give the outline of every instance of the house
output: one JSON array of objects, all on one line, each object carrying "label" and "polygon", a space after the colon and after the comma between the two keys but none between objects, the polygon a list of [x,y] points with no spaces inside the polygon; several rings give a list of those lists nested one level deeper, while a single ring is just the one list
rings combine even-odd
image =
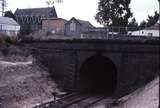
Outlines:
[{"label": "house", "polygon": [[53,33],[53,34],[57,34],[64,35],[65,27],[66,22],[67,24],[67,20],[60,18],[45,18],[43,19],[42,20],[42,29],[44,32],[48,32],[49,31]]},{"label": "house", "polygon": [[45,8],[37,8],[21,9],[17,9],[14,14],[16,18],[16,20],[21,26],[21,32],[32,31],[30,32],[38,31],[42,29],[42,19],[45,18],[57,18],[57,14],[55,8],[53,7],[47,7]]},{"label": "house", "polygon": [[1,17],[0,15],[0,33],[3,34],[10,36],[17,36],[20,30],[20,26],[14,19],[6,17]]},{"label": "house", "polygon": [[154,26],[140,30],[136,31],[132,31],[128,32],[129,35],[136,36],[148,36],[153,37],[151,36],[155,37],[159,37],[160,33],[159,31],[160,31],[159,27],[159,23],[156,23]]},{"label": "house", "polygon": [[86,29],[93,28],[93,26],[90,22],[77,19],[73,17],[73,18],[70,19],[65,25],[65,35],[72,36],[79,36],[84,32],[85,32]]}]

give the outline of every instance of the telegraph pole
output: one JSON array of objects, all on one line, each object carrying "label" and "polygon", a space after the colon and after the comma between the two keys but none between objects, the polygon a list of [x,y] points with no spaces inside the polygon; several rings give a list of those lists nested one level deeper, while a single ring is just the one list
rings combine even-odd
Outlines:
[{"label": "telegraph pole", "polygon": [[5,4],[4,6],[4,0],[2,0],[2,16],[4,16],[4,8]]},{"label": "telegraph pole", "polygon": [[0,0],[1,2],[1,11],[3,17],[4,15],[5,8],[6,6],[6,1],[4,0]]}]

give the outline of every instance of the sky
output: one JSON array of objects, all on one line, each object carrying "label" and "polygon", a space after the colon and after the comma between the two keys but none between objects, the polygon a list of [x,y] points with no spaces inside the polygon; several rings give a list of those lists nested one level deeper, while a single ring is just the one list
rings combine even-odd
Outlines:
[{"label": "sky", "polygon": [[[94,17],[98,11],[97,10],[99,0],[63,0],[63,3],[56,3],[54,4],[58,15],[58,17],[63,18],[67,20],[72,19],[70,18],[74,17],[78,19],[89,21],[95,26],[101,26],[101,25],[97,23]],[[139,24],[142,20],[148,19],[147,18],[148,15],[153,15],[156,10],[159,11],[159,5],[158,0],[131,0],[130,8],[133,13],[133,15],[136,19]],[[6,0],[7,2],[7,10],[12,10],[13,13],[17,8],[21,9],[26,8],[32,8],[45,7],[47,6],[46,1],[48,0]]]}]

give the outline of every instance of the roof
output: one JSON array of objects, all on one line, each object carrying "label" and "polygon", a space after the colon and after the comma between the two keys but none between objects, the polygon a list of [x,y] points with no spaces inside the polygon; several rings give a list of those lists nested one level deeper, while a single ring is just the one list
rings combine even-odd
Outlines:
[{"label": "roof", "polygon": [[42,18],[42,20],[59,20],[68,21],[66,19],[60,18]]},{"label": "roof", "polygon": [[73,20],[75,20],[84,27],[87,28],[92,28],[93,26],[89,21],[85,21],[83,20],[77,19],[73,17],[73,19],[72,17],[70,21]]},{"label": "roof", "polygon": [[14,14],[15,15],[23,15],[26,16],[24,15],[31,16],[44,16],[57,17],[57,15],[56,11],[54,7],[48,7],[50,8],[46,7],[44,8],[36,8],[22,9],[17,9]]},{"label": "roof", "polygon": [[0,24],[15,25],[19,26],[19,25],[14,19],[6,17],[1,17],[0,15]]},{"label": "roof", "polygon": [[93,25],[88,21],[81,20],[77,19],[79,23],[85,27],[93,27]]},{"label": "roof", "polygon": [[160,28],[159,29],[160,25],[160,24],[159,20],[152,26],[144,29],[149,30],[159,30]]}]

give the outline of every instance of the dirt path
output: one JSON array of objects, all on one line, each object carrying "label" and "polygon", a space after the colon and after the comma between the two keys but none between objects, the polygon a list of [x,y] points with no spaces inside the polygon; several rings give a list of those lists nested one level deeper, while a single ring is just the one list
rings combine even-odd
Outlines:
[{"label": "dirt path", "polygon": [[12,62],[4,61],[0,61],[0,65],[9,66],[24,65],[27,65],[32,64],[32,61],[20,62]]}]

